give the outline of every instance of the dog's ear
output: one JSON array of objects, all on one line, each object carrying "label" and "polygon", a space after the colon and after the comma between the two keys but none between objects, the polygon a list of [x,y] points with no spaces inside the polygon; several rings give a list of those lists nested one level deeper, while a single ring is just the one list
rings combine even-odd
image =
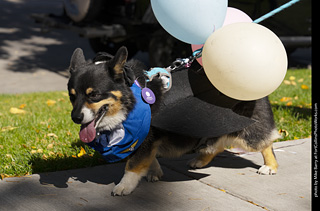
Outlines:
[{"label": "dog's ear", "polygon": [[70,73],[73,73],[76,69],[78,67],[86,63],[85,58],[83,52],[81,48],[76,48],[71,58],[69,70],[70,70]]},{"label": "dog's ear", "polygon": [[111,77],[113,77],[115,81],[123,81],[124,77],[123,78],[124,70],[124,66],[127,60],[128,54],[127,48],[123,46],[120,48],[119,48],[115,56],[110,61],[108,64],[108,68],[110,72]]}]

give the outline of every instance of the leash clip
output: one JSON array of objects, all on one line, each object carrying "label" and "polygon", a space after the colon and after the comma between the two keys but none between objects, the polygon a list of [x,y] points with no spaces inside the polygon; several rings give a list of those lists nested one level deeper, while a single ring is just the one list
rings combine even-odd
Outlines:
[{"label": "leash clip", "polygon": [[179,70],[183,68],[187,68],[190,67],[190,66],[192,62],[190,59],[191,58],[178,58],[167,68],[170,72],[174,72]]},{"label": "leash clip", "polygon": [[181,70],[183,68],[189,68],[194,61],[196,59],[201,57],[202,55],[202,49],[204,48],[200,48],[200,49],[195,50],[189,58],[177,58],[167,69],[171,72],[173,72]]}]

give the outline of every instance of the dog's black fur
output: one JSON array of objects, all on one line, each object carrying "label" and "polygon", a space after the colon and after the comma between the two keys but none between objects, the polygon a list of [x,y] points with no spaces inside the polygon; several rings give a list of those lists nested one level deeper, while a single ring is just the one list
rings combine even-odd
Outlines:
[{"label": "dog's black fur", "polygon": [[[217,154],[223,151],[225,146],[229,145],[238,146],[250,151],[261,151],[264,159],[264,164],[257,172],[261,174],[276,174],[278,166],[272,150],[272,144],[275,139],[280,138],[276,129],[270,104],[267,97],[259,100],[238,103],[233,109],[235,113],[254,119],[255,123],[240,131],[219,137],[207,139],[198,139],[179,135],[158,130],[152,126],[147,137],[140,147],[130,156],[127,162],[124,176],[118,185],[114,189],[112,195],[126,195],[131,193],[135,188],[142,177],[147,176],[148,181],[158,181],[163,174],[160,166],[155,156],[176,157],[193,150],[198,150],[199,156],[189,162],[190,167],[195,168],[200,168],[207,165]],[[86,61],[81,49],[76,49],[71,59],[70,68],[71,75],[68,83],[68,87],[70,98],[73,108],[71,115],[74,122],[78,124],[86,124],[94,120],[99,125],[96,125],[97,131],[111,130],[123,121],[133,108],[135,103],[135,99],[130,89],[134,80],[138,80],[139,83],[148,86],[155,94],[157,99],[155,104],[151,106],[152,112],[155,112],[164,92],[161,79],[155,79],[150,82],[146,83],[146,78],[144,74],[144,67],[139,61],[133,60],[127,62],[127,57],[128,53],[126,47],[121,47],[114,57],[105,53],[101,53],[91,62]]]}]

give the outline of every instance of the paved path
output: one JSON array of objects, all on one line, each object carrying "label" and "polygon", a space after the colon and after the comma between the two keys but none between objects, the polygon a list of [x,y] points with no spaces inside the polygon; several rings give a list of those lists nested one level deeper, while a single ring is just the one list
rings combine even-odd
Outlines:
[{"label": "paved path", "polygon": [[115,185],[119,182],[124,170],[124,163],[99,166],[91,168],[80,169],[49,173],[37,174],[31,176],[16,178],[6,178],[0,182],[0,210],[115,210],[135,210],[139,211],[176,210],[208,211],[213,210],[286,210],[311,210],[311,139],[305,139],[292,141],[280,142],[274,144],[275,153],[280,165],[278,174],[273,176],[259,175],[255,172],[263,162],[261,153],[251,153],[236,155],[229,152],[222,153],[206,168],[194,170],[189,170],[185,164],[193,155],[186,155],[179,159],[160,159],[164,174],[163,180],[155,183],[148,183],[144,179],[131,195],[122,197],[112,197],[110,193]]},{"label": "paved path", "polygon": [[0,0],[0,89],[0,93],[20,93],[46,91],[66,90],[67,78],[67,74],[66,69],[68,68],[71,56],[75,48],[79,47],[83,49],[88,58],[92,58],[95,54],[91,49],[87,39],[81,38],[74,33],[62,30],[54,30],[47,33],[41,32],[41,25],[34,22],[34,20],[29,16],[33,13],[50,13],[61,14],[63,10],[62,7],[62,0],[48,0],[44,1],[38,0]]}]

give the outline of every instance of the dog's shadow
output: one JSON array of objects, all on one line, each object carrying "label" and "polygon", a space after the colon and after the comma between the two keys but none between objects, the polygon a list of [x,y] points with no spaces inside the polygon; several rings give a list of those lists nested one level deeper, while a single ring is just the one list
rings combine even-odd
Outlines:
[{"label": "dog's shadow", "polygon": [[[125,162],[121,162],[116,164],[108,164],[85,168],[45,173],[40,173],[40,183],[44,185],[53,185],[59,188],[67,188],[72,181],[71,179],[85,183],[89,181],[98,184],[108,185],[113,183],[118,184],[123,176],[125,167]],[[193,180],[198,180],[211,175],[211,174],[194,171],[190,171],[190,168],[186,164],[188,160],[196,156],[195,154],[187,154],[178,159],[170,159],[160,158],[159,161],[164,171],[164,175],[160,181],[171,182]],[[242,157],[236,156],[229,152],[225,151],[219,155],[207,166],[204,168],[233,168],[235,169],[251,167],[250,168],[258,169],[260,166],[249,160]]]},{"label": "dog's shadow", "polygon": [[234,169],[245,168],[250,167],[258,170],[261,166],[254,163],[254,162],[243,157],[238,156],[236,153],[233,153],[225,150],[225,151],[218,155],[217,156],[210,164],[209,162],[209,166],[223,168],[236,168]]},{"label": "dog's shadow", "polygon": [[[215,168],[223,168],[238,169],[251,168],[257,171],[261,166],[256,164],[254,162],[243,157],[238,156],[228,151],[224,151],[224,152],[218,155],[206,166],[201,169],[206,169],[213,168],[213,173]],[[187,154],[178,159],[169,160],[164,158],[159,159],[161,166],[165,167],[191,178],[198,180],[211,175],[207,173],[200,173],[203,171],[200,169],[192,169],[187,165],[188,161],[189,161],[197,156],[196,154]],[[169,178],[164,175],[163,181],[178,181],[174,178]],[[204,172],[211,172],[211,170],[207,171]]]},{"label": "dog's shadow", "polygon": [[44,185],[53,185],[59,188],[66,188],[72,183],[71,179],[85,183],[89,181],[97,184],[101,184],[108,185],[114,183],[116,184],[120,182],[120,180],[124,173],[125,163],[120,163],[118,164],[103,165],[92,167],[86,168],[61,171],[46,173],[40,173],[40,183]]}]

